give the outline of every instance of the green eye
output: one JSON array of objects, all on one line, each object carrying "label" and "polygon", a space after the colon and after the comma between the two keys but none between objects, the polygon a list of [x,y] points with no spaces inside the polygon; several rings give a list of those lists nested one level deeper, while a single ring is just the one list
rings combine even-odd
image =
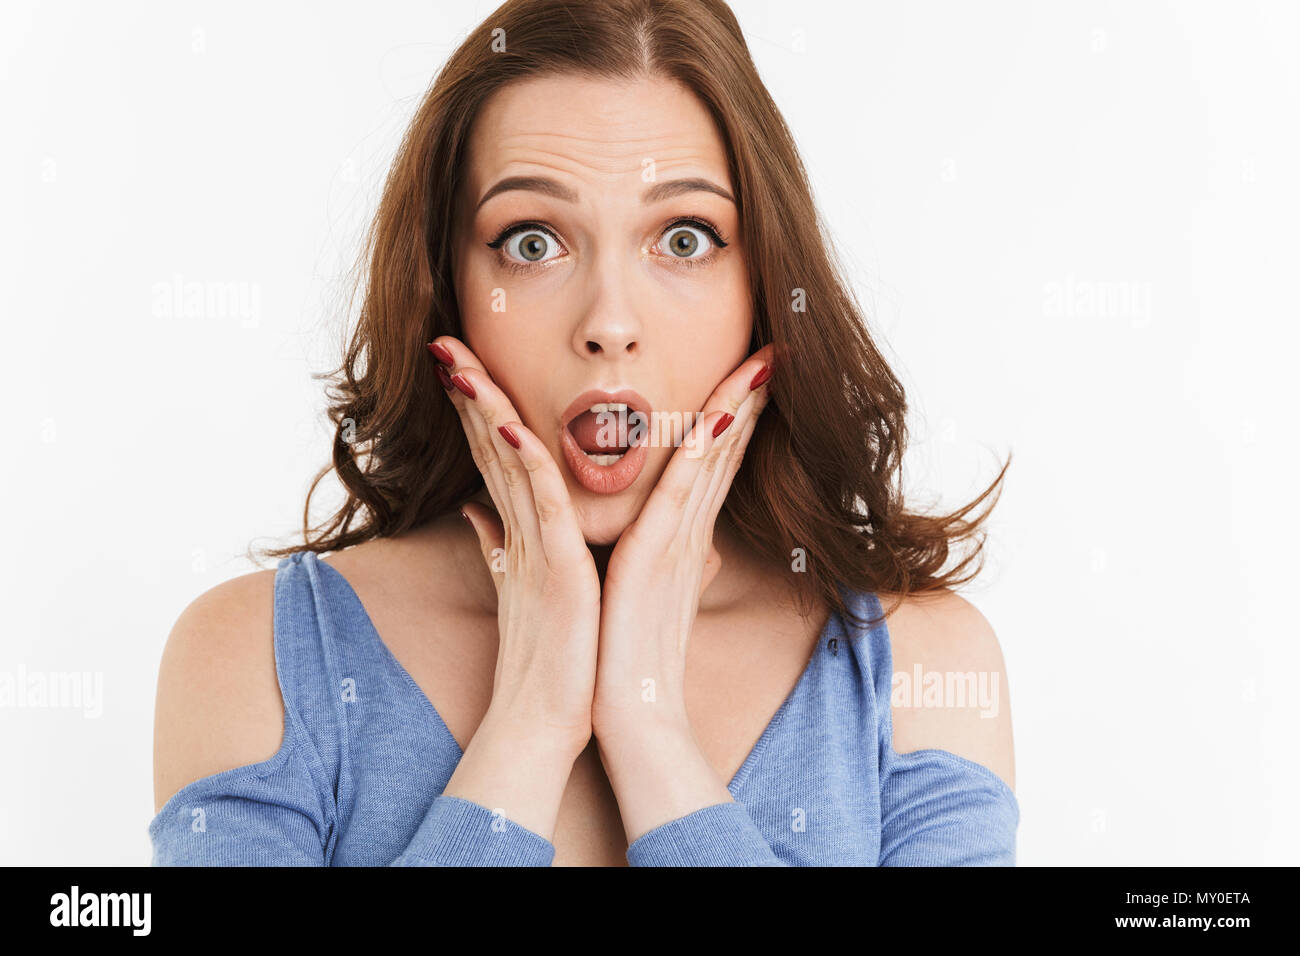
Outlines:
[{"label": "green eye", "polygon": [[693,229],[679,228],[669,237],[668,246],[673,255],[684,258],[692,257],[701,244]]},{"label": "green eye", "polygon": [[685,259],[696,258],[708,253],[712,247],[712,241],[703,230],[683,225],[677,225],[668,233],[667,244],[667,250],[672,256]]},{"label": "green eye", "polygon": [[489,248],[501,250],[504,257],[509,263],[526,265],[547,262],[561,255],[564,251],[558,240],[547,228],[537,223],[519,223],[504,229],[497,238],[487,243]]},{"label": "green eye", "polygon": [[520,232],[517,240],[512,237],[511,241],[507,243],[507,250],[511,252],[511,246],[516,248],[512,251],[517,251],[518,257],[530,262],[542,261],[546,255],[551,245],[547,237],[538,232]]},{"label": "green eye", "polygon": [[729,244],[719,233],[714,225],[706,220],[691,216],[679,218],[666,227],[656,248],[659,254],[690,265],[702,265],[712,261],[716,252]]}]

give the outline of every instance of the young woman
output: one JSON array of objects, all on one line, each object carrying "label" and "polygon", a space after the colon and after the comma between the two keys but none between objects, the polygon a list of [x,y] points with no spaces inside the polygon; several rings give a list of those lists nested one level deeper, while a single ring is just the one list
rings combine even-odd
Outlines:
[{"label": "young woman", "polygon": [[[342,509],[278,556],[278,568],[231,580],[200,597],[179,617],[163,657],[157,702],[155,864],[550,865],[1012,864],[1017,821],[1010,716],[999,644],[983,617],[950,589],[976,573],[987,492],[951,516],[917,515],[900,498],[905,399],[830,260],[804,171],[788,131],[755,71],[736,19],[719,0],[511,0],[489,17],[452,56],[417,112],[394,164],[370,237],[364,308],[333,390],[334,470],[347,493]],[[895,692],[895,675],[976,679],[1001,691],[994,703]],[[946,573],[950,547],[974,543]]]}]

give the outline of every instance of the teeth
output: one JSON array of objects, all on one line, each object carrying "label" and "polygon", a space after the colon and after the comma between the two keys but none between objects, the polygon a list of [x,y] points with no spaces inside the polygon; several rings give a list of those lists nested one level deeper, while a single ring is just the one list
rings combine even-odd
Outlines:
[{"label": "teeth", "polygon": [[[611,402],[593,404],[587,411],[597,414],[608,412],[627,414],[631,411],[626,403]],[[587,458],[594,464],[601,466],[608,466],[617,462],[625,455],[626,451],[613,454],[592,453],[583,451]]]}]

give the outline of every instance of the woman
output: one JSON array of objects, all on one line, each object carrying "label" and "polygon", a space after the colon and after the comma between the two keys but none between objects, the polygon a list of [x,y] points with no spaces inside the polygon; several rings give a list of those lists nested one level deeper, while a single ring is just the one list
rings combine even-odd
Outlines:
[{"label": "woman", "polygon": [[[908,512],[899,492],[905,400],[829,261],[804,170],[727,6],[715,0],[511,1],[491,15],[452,56],[417,112],[392,169],[370,238],[365,306],[333,391],[334,466],[348,496],[338,512],[280,557],[279,568],[231,580],[202,596],[179,618],[162,659],[157,710],[154,862],[329,865],[570,864],[1011,864],[1017,821],[1009,708],[893,695],[894,674],[974,675],[1003,687],[998,641],[979,613],[949,589],[976,573],[984,494],[952,516]],[[976,546],[944,574],[951,546],[970,539]]]}]

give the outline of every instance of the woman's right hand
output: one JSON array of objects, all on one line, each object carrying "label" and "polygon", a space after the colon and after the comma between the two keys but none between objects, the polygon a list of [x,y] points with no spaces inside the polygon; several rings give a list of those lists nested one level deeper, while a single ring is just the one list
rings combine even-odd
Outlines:
[{"label": "woman's right hand", "polygon": [[[522,424],[512,404],[466,345],[452,336],[440,336],[428,347],[438,364],[438,376],[459,414],[472,454],[497,511],[471,500],[462,509],[476,533],[497,590],[499,643],[492,698],[485,716],[445,792],[492,807],[502,807],[509,818],[549,838],[555,815],[505,802],[513,792],[519,801],[557,807],[574,760],[589,743],[600,623],[600,580],[559,467],[543,442]],[[551,793],[561,766],[558,792]]]}]

